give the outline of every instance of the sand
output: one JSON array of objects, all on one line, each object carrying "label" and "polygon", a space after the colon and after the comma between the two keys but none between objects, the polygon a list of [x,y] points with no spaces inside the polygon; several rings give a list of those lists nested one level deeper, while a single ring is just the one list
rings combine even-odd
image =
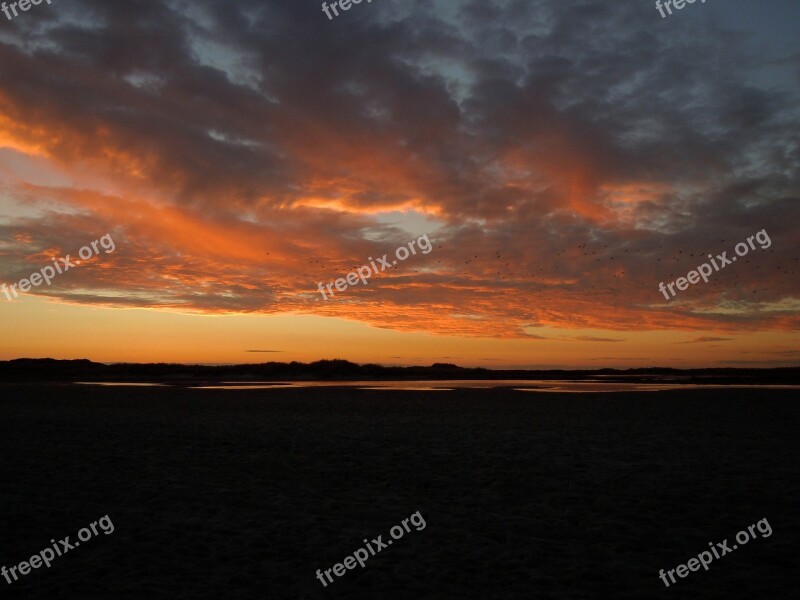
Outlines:
[{"label": "sand", "polygon": [[[99,388],[65,385],[0,385],[1,505],[3,509],[0,564],[11,566],[105,515],[113,520],[115,533],[97,537],[10,585],[0,578],[0,589],[6,597],[101,599],[263,598],[432,599],[510,599],[790,598],[796,589],[800,543],[800,404],[796,390],[709,390],[600,394],[543,394],[510,390],[382,391],[326,388],[237,391],[158,388]],[[772,537],[756,539],[667,589],[658,577],[659,569],[671,569],[766,516],[773,529]],[[315,570],[328,569],[364,544],[419,510],[427,523],[323,589]]]}]

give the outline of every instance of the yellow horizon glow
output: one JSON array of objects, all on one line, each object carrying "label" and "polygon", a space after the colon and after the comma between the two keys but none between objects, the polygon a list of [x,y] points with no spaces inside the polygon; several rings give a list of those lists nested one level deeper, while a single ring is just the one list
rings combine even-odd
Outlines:
[{"label": "yellow horizon glow", "polygon": [[[550,339],[498,339],[393,331],[339,318],[297,314],[272,316],[256,314],[204,315],[149,308],[108,308],[77,305],[26,295],[13,302],[0,302],[0,315],[6,327],[0,360],[23,358],[87,359],[105,363],[128,362],[163,362],[193,364],[241,364],[270,362],[307,362],[337,358],[359,363],[410,366],[446,362],[466,367],[507,368],[630,368],[659,366],[675,368],[793,366],[790,354],[785,361],[775,354],[775,348],[798,348],[797,335],[783,332],[755,332],[748,334],[718,334],[706,331],[661,331],[651,332],[538,328],[535,334]],[[733,338],[729,341],[684,343],[703,336]],[[619,339],[623,342],[588,341],[584,338]],[[278,352],[252,353],[247,350],[270,350]]]}]

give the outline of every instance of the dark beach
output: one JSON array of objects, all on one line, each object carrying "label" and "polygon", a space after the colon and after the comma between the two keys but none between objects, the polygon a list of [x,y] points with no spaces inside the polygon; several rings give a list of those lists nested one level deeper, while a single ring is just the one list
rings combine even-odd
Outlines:
[{"label": "dark beach", "polygon": [[[107,514],[114,523],[114,534],[99,536],[10,585],[0,580],[5,597],[107,599],[247,598],[486,599],[787,598],[796,587],[800,544],[800,407],[797,390],[719,389],[601,394],[551,394],[497,389],[424,392],[327,388],[226,391],[179,388],[105,388],[64,384],[5,384],[0,386],[3,522],[2,564],[9,567]],[[765,517],[774,534],[754,541],[666,588],[657,573],[673,568]],[[426,523],[324,588],[314,573],[329,569],[362,546],[419,510]]]}]

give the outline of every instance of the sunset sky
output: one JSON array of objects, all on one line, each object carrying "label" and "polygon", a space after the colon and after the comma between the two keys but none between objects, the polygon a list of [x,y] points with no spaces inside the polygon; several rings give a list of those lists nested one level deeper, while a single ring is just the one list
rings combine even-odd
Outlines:
[{"label": "sunset sky", "polygon": [[[317,0],[52,0],[8,20],[0,12],[0,282],[10,286],[109,233],[116,245],[11,301],[0,294],[0,360],[24,357],[87,358],[98,361],[229,363],[331,359],[404,365],[450,362],[465,366],[506,367],[787,366],[800,364],[800,49],[800,4],[795,0],[711,0],[693,3],[663,19],[650,0],[372,0],[328,20]],[[316,289],[426,233],[434,248],[325,301]],[[684,275],[763,229],[772,240],[667,301],[657,287]]]}]

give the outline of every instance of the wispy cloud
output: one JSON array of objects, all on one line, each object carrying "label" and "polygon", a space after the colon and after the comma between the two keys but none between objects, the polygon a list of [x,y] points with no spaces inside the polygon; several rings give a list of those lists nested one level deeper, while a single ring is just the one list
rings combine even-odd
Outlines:
[{"label": "wispy cloud", "polygon": [[609,338],[593,336],[589,336],[583,335],[584,336],[568,337],[562,337],[562,339],[572,341],[595,342],[604,342],[608,343],[617,342],[621,342],[625,341],[624,339],[614,338]]},{"label": "wispy cloud", "polygon": [[716,342],[731,341],[735,338],[729,338],[709,336],[701,336],[688,341],[678,342],[674,342],[680,344],[686,344],[705,343]]}]

